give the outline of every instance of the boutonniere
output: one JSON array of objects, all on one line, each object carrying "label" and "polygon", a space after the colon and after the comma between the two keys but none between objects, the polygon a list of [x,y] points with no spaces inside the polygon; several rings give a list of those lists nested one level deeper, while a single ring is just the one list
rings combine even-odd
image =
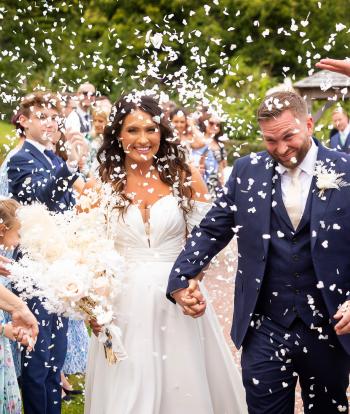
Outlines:
[{"label": "boutonniere", "polygon": [[335,189],[339,190],[342,187],[349,186],[350,184],[343,180],[342,178],[346,173],[338,173],[333,169],[327,166],[321,161],[317,161],[316,164],[314,174],[316,177],[316,185],[319,190],[318,194],[321,199],[324,195],[325,191],[328,189]]}]

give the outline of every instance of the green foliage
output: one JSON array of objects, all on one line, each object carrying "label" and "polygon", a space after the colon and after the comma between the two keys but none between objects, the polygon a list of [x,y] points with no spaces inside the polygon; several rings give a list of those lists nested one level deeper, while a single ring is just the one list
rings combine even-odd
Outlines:
[{"label": "green foliage", "polygon": [[[96,85],[101,94],[106,94],[113,100],[130,89],[157,86],[176,100],[181,98],[182,103],[195,107],[204,96],[218,100],[229,114],[228,131],[230,138],[240,140],[253,140],[256,135],[255,112],[261,98],[270,87],[282,82],[287,75],[295,80],[305,77],[319,59],[326,55],[342,58],[347,54],[349,39],[347,25],[350,20],[349,0],[300,1],[294,0],[223,0],[209,2],[205,0],[160,0],[151,2],[143,0],[59,0],[54,2],[22,0],[0,1],[0,112],[8,119],[20,96],[38,87],[56,90],[76,90],[78,83],[88,80]],[[162,33],[162,47],[156,47],[148,38],[157,33]]]},{"label": "green foliage", "polygon": [[0,121],[0,162],[2,162],[6,155],[9,151],[11,149],[16,145],[17,139],[15,136],[15,132],[13,127],[12,125],[2,121]]}]

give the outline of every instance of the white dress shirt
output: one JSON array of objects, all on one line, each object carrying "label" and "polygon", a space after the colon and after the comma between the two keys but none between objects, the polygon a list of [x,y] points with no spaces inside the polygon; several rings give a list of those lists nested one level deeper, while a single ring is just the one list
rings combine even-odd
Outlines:
[{"label": "white dress shirt", "polygon": [[349,123],[346,128],[342,131],[339,131],[340,139],[342,147],[343,146],[344,146],[348,135],[350,134],[350,123]]},{"label": "white dress shirt", "polygon": [[50,165],[54,165],[52,163],[52,160],[43,152],[48,149],[47,147],[43,145],[38,142],[27,138],[26,141],[27,142],[34,146],[37,149],[43,154],[45,158],[49,161]]},{"label": "white dress shirt", "polygon": [[[32,145],[40,151],[48,161],[50,164],[50,165],[54,167],[54,166],[51,159],[46,155],[44,151],[50,149],[36,141],[30,139],[26,139],[26,142],[30,143]],[[71,174],[73,174],[77,172],[78,168],[76,167],[71,166],[70,164],[66,163],[68,169]]]},{"label": "white dress shirt", "polygon": [[[306,204],[315,170],[315,166],[317,158],[318,148],[314,141],[312,139],[312,144],[304,159],[298,167],[301,169],[300,178],[301,185],[302,189],[301,199],[302,207],[302,211],[304,211]],[[281,186],[283,202],[285,203],[286,199],[286,193],[291,182],[291,178],[288,174],[288,169],[279,163],[277,169],[281,176]]]},{"label": "white dress shirt", "polygon": [[[65,129],[70,131],[71,132],[80,132],[81,130],[81,121],[82,121],[85,127],[89,128],[89,130],[91,129],[90,116],[89,112],[87,112],[83,111],[79,106],[69,114],[65,121]],[[88,117],[88,119],[85,118]]]}]

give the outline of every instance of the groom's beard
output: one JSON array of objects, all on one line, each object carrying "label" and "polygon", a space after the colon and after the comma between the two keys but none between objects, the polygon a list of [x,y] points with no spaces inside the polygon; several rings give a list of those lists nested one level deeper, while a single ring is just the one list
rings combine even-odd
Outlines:
[{"label": "groom's beard", "polygon": [[304,140],[302,145],[298,148],[292,148],[287,151],[285,155],[281,155],[268,151],[271,157],[278,163],[289,169],[295,168],[301,164],[309,150],[312,144],[311,137],[305,136],[305,140]]}]

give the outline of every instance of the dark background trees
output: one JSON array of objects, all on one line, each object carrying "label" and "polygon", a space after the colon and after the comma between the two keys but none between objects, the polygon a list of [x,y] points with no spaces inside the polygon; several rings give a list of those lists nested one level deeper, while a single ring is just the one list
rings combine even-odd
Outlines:
[{"label": "dark background trees", "polygon": [[287,76],[295,80],[306,76],[313,71],[315,62],[326,56],[343,58],[350,54],[348,49],[350,12],[350,0],[270,0],[161,0],[157,1],[135,0],[88,0],[56,1],[9,0],[0,2],[0,111],[6,120],[20,96],[38,87],[74,91],[79,83],[88,80],[96,85],[100,93],[115,99],[122,93],[133,88],[151,87],[155,85],[175,99],[194,108],[204,98],[217,101],[227,114],[228,132],[231,137],[242,140],[251,137],[255,128],[254,113],[259,101],[268,88],[281,82]]}]

